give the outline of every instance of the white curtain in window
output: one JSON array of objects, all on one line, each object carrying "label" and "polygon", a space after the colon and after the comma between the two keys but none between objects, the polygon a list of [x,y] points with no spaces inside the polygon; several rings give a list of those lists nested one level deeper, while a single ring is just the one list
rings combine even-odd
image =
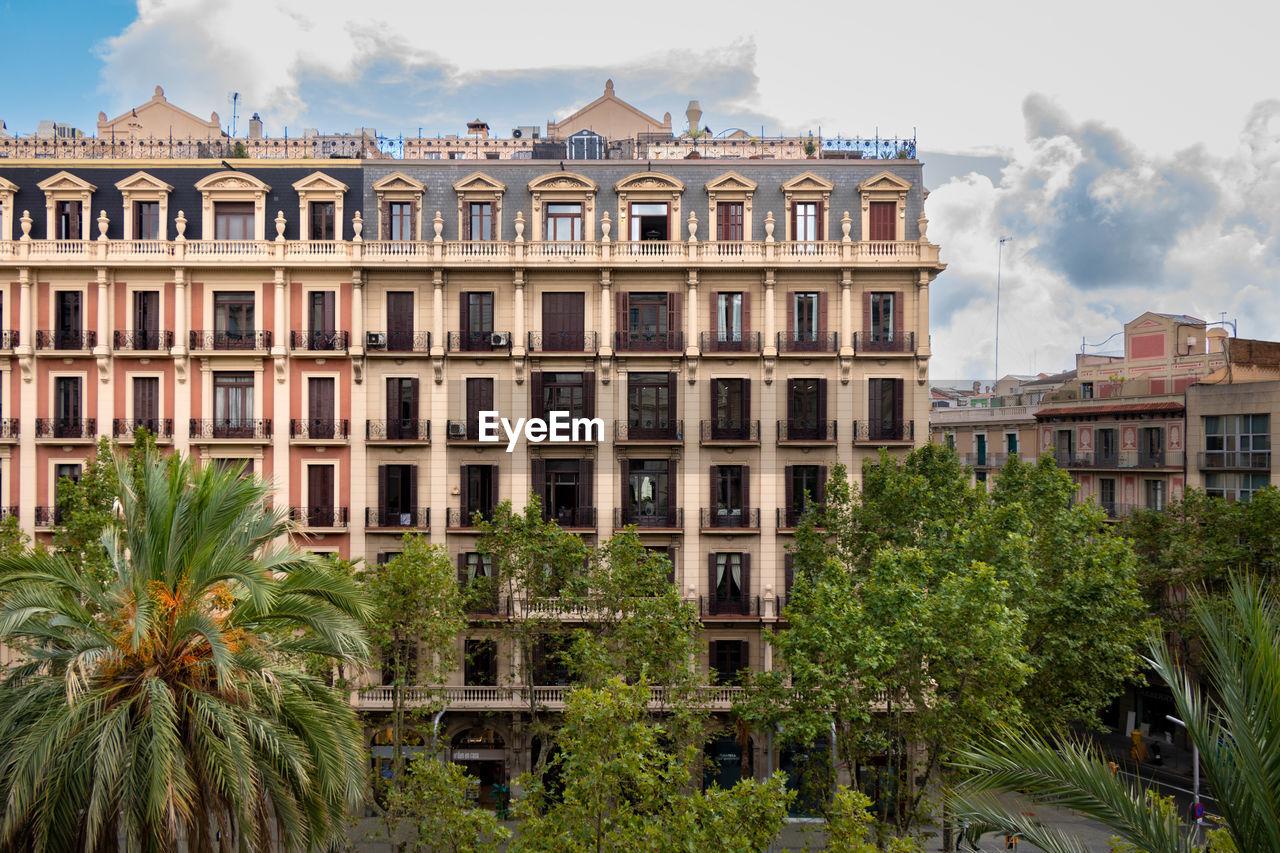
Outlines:
[{"label": "white curtain in window", "polygon": [[718,326],[718,340],[740,342],[742,338],[743,321],[742,316],[742,294],[738,293],[719,294],[717,326]]}]

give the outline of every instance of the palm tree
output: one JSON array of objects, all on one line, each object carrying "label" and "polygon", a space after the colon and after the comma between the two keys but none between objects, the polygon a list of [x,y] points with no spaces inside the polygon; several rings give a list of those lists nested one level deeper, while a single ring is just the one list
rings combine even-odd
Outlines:
[{"label": "palm tree", "polygon": [[[1206,690],[1163,640],[1152,638],[1148,662],[1171,688],[1177,710],[1199,752],[1204,773],[1213,791],[1225,834],[1237,851],[1280,851],[1280,601],[1274,591],[1249,578],[1235,578],[1224,599],[1195,596],[1190,607],[1200,634]],[[1097,751],[1077,740],[1048,741],[1034,732],[1010,730],[967,752],[961,763],[977,774],[960,788],[955,801],[959,815],[979,824],[1014,833],[1052,853],[1085,850],[1077,840],[1002,808],[992,796],[997,792],[1020,791],[1031,800],[1070,808],[1111,828],[1121,840],[1152,853],[1177,853],[1201,849],[1193,829],[1185,828],[1177,813],[1109,771]]]},{"label": "palm tree", "polygon": [[0,560],[0,642],[24,651],[23,660],[0,678],[0,849],[40,851],[92,850],[197,851],[223,850],[310,849],[334,845],[349,812],[363,797],[366,765],[360,727],[345,698],[302,670],[308,654],[350,663],[365,661],[368,650],[362,627],[370,608],[351,580],[289,544],[286,516],[268,507],[269,486],[234,470],[149,453],[134,467],[120,461],[117,519],[100,537],[111,571],[105,584],[84,574],[64,555],[36,552]]}]

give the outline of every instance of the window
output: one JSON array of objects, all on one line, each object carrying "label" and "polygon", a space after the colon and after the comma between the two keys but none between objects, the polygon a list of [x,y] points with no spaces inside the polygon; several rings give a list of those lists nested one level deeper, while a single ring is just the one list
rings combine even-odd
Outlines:
[{"label": "window", "polygon": [[1018,455],[1018,433],[1005,433],[1006,454],[1011,457]]},{"label": "window", "polygon": [[869,438],[873,440],[897,441],[911,438],[904,420],[904,380],[895,378],[874,378],[868,380],[868,420],[870,431]]},{"label": "window", "polygon": [[471,526],[473,517],[477,513],[486,520],[491,520],[497,503],[498,483],[498,467],[489,465],[463,465],[462,470],[462,526],[467,527]]},{"label": "window", "polygon": [[254,374],[250,372],[214,372],[213,377],[213,389],[214,423],[213,432],[214,438],[254,438]]},{"label": "window", "polygon": [[1117,516],[1116,491],[1116,480],[1113,478],[1100,478],[1098,482],[1099,488],[1099,501],[1101,506],[1110,518]]},{"label": "window", "polygon": [[895,325],[896,294],[891,292],[874,292],[869,294],[870,300],[869,329],[869,341],[874,344],[892,343],[895,339]]},{"label": "window", "polygon": [[160,205],[158,201],[134,202],[134,238],[138,240],[160,240]]},{"label": "window", "polygon": [[1150,510],[1162,511],[1165,507],[1166,497],[1165,484],[1164,480],[1158,479],[1149,479],[1145,481],[1146,505]]},{"label": "window", "polygon": [[160,295],[158,291],[138,291],[133,294],[133,312],[134,350],[156,350],[160,348],[159,333],[159,301]]},{"label": "window", "polygon": [[132,381],[133,401],[133,429],[144,428],[156,436],[161,436],[160,421],[159,390],[160,382],[159,377],[133,377]]},{"label": "window", "polygon": [[676,437],[676,373],[636,373],[628,373],[628,439],[656,439]]},{"label": "window", "polygon": [[1096,452],[1097,456],[1096,463],[1101,466],[1114,467],[1118,465],[1119,454],[1118,449],[1118,430],[1111,428],[1096,430],[1095,437]]},{"label": "window", "polygon": [[635,292],[619,294],[619,349],[662,351],[680,349],[682,344],[680,332],[679,295],[674,293]]},{"label": "window", "polygon": [[390,223],[390,241],[409,241],[414,239],[413,228],[413,204],[409,202],[392,202],[388,204]]},{"label": "window", "polygon": [[663,459],[631,459],[622,461],[623,474],[626,484],[623,496],[623,509],[624,523],[645,526],[674,527],[674,508],[670,499],[670,491],[674,484],[675,461]]},{"label": "window", "polygon": [[220,240],[251,240],[255,238],[255,207],[253,202],[214,202],[214,238]]},{"label": "window", "polygon": [[593,499],[593,462],[589,460],[565,459],[535,459],[532,464],[533,474],[532,488],[542,501],[544,519],[555,521],[563,527],[579,527],[594,526]]},{"label": "window", "polygon": [[719,640],[709,642],[709,657],[711,670],[717,684],[736,684],[740,682],[744,673],[748,670],[748,642],[740,640]]},{"label": "window", "polygon": [[744,294],[740,292],[721,292],[716,295],[715,319],[716,341],[723,343],[729,342],[738,343],[743,342],[744,322]]},{"label": "window", "polygon": [[492,342],[494,327],[494,292],[463,292],[461,296],[461,350],[490,351],[494,348]]},{"label": "window", "polygon": [[821,202],[796,202],[793,207],[793,241],[819,241],[823,239],[821,233]]},{"label": "window", "polygon": [[81,349],[85,347],[85,337],[83,333],[82,294],[78,291],[59,290],[55,292],[55,349]]},{"label": "window", "polygon": [[307,464],[307,505],[306,524],[311,527],[333,527],[338,520],[334,510],[334,478],[335,466],[330,464]]},{"label": "window", "polygon": [[541,349],[545,351],[582,352],[585,348],[585,294],[580,292],[549,292],[542,295],[542,334]]},{"label": "window", "polygon": [[216,349],[253,349],[255,345],[255,305],[254,294],[250,292],[223,292],[214,294],[214,344]]},{"label": "window", "polygon": [[744,240],[744,204],[740,202],[720,202],[717,207],[717,231],[716,240],[725,242]]},{"label": "window", "polygon": [[1205,451],[1201,468],[1270,468],[1270,414],[1243,414],[1239,415],[1221,415],[1204,417]]},{"label": "window", "polygon": [[548,420],[551,413],[557,411],[568,412],[571,418],[594,418],[594,373],[568,372],[536,372],[531,375],[533,406],[532,416]]},{"label": "window", "polygon": [[565,203],[547,203],[544,220],[545,224],[544,241],[578,241],[582,239],[583,226],[582,203]]},{"label": "window", "polygon": [[467,229],[464,239],[475,241],[489,241],[493,239],[493,205],[489,202],[469,202],[468,207],[469,213],[467,221]]},{"label": "window", "polygon": [[1204,490],[1207,495],[1221,498],[1229,502],[1241,501],[1245,502],[1250,501],[1254,493],[1270,484],[1270,472],[1253,473],[1249,472],[1207,472],[1204,476]]},{"label": "window", "polygon": [[711,397],[711,414],[710,435],[713,440],[748,440],[752,437],[750,429],[750,381],[746,379],[725,379],[717,378],[712,380]]},{"label": "window", "polygon": [[331,439],[344,436],[337,436],[335,428],[335,379],[331,377],[308,377],[308,436],[313,439]]},{"label": "window", "polygon": [[1090,399],[1094,398],[1094,384],[1091,382],[1082,382],[1080,388],[1080,395],[1081,399]]},{"label": "window", "polygon": [[948,432],[944,434],[944,440],[946,448],[954,452],[956,448],[955,432]]},{"label": "window", "polygon": [[822,343],[821,332],[825,331],[825,321],[823,311],[825,299],[821,298],[826,294],[810,292],[797,292],[792,294],[788,321],[791,349],[817,349]]},{"label": "window", "polygon": [[479,416],[481,411],[494,411],[494,379],[486,377],[471,377],[466,379],[466,436],[468,440],[474,441],[479,439]]},{"label": "window", "polygon": [[896,228],[896,203],[889,201],[874,201],[869,203],[869,218],[870,230],[869,239],[873,241],[893,241],[897,239]]},{"label": "window", "polygon": [[392,351],[413,351],[415,342],[415,325],[414,294],[410,291],[389,291],[386,296],[387,324],[387,350]]},{"label": "window", "polygon": [[786,429],[782,438],[788,440],[824,440],[828,438],[826,416],[826,380],[819,378],[792,378],[787,381],[787,418]]},{"label": "window", "polygon": [[826,466],[808,465],[787,466],[784,471],[785,507],[785,527],[795,527],[810,504],[821,505],[825,502],[825,485],[827,478],[827,470]]},{"label": "window", "polygon": [[1139,467],[1163,467],[1165,463],[1163,447],[1164,439],[1164,427],[1144,427],[1139,430]]},{"label": "window", "polygon": [[498,662],[496,642],[492,639],[482,639],[468,638],[465,643],[464,682],[465,686],[497,686]]},{"label": "window", "polygon": [[464,604],[468,613],[497,613],[498,583],[491,556],[472,551],[458,554],[458,584],[464,595]]},{"label": "window", "polygon": [[987,483],[988,476],[988,472],[984,470],[975,471],[974,475],[976,483],[985,484]]},{"label": "window", "polygon": [[333,350],[338,348],[338,337],[336,333],[336,293],[332,291],[313,291],[308,294],[308,323],[310,335],[309,348],[313,350]]},{"label": "window", "polygon": [[711,526],[746,526],[749,522],[746,504],[748,493],[748,467],[739,465],[711,466],[711,498],[713,513]]},{"label": "window", "polygon": [[386,437],[393,440],[404,439],[414,440],[424,437],[419,434],[418,414],[419,410],[418,395],[418,379],[414,377],[391,377],[386,380],[387,393],[386,408]]},{"label": "window", "polygon": [[634,242],[643,241],[664,241],[669,239],[669,206],[665,203],[631,203],[629,217],[630,225],[630,240]]},{"label": "window", "polygon": [[1058,465],[1065,467],[1073,464],[1073,432],[1069,429],[1057,430],[1054,437],[1055,458]]},{"label": "window", "polygon": [[309,203],[310,226],[309,235],[311,240],[335,240],[335,203],[331,201]]},{"label": "window", "polygon": [[710,590],[712,590],[709,611],[713,614],[748,614],[747,590],[749,589],[749,554],[737,552],[719,552],[709,554]]},{"label": "window", "polygon": [[57,201],[55,205],[54,234],[52,235],[55,239],[68,240],[82,240],[81,219],[81,203],[77,201]]},{"label": "window", "polygon": [[82,471],[82,466],[77,463],[56,463],[54,467],[54,512],[52,520],[53,524],[60,524],[64,521],[61,504],[66,482],[74,483],[79,481]]},{"label": "window", "polygon": [[380,516],[378,520],[380,526],[396,526],[409,527],[414,526],[417,512],[417,465],[391,464],[378,467]]},{"label": "window", "polygon": [[80,377],[70,376],[61,376],[54,379],[54,413],[53,438],[77,438],[82,437],[84,429],[82,418],[82,381]]},{"label": "window", "polygon": [[987,443],[985,434],[977,434],[974,436],[975,448],[975,465],[984,467],[987,463]]}]

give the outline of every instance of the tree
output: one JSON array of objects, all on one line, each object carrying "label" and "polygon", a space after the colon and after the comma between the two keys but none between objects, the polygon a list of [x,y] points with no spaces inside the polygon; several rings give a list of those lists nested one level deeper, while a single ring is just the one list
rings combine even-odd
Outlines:
[{"label": "tree", "polygon": [[[1272,586],[1246,576],[1228,579],[1225,600],[1199,592],[1190,599],[1190,614],[1202,638],[1209,693],[1203,692],[1178,651],[1155,633],[1151,634],[1149,663],[1172,689],[1176,708],[1200,754],[1205,776],[1215,795],[1228,845],[1219,840],[1217,848],[1241,851],[1280,850],[1280,599]],[[1072,809],[1111,828],[1123,842],[1152,853],[1180,853],[1199,849],[1194,827],[1186,828],[1179,814],[1147,795],[1139,786],[1111,773],[1096,750],[1073,739],[1048,739],[1035,730],[1007,728],[970,746],[959,764],[975,775],[961,786],[955,800],[958,811],[978,821],[1012,831],[1049,852],[1084,850],[1075,839],[1002,807],[993,797],[994,792],[1020,790],[1033,802],[1050,802]]]},{"label": "tree", "polygon": [[73,554],[40,552],[0,559],[0,642],[26,646],[26,658],[0,679],[0,846],[31,850],[172,850],[183,840],[191,851],[212,851],[215,832],[236,849],[263,848],[271,837],[289,849],[325,846],[341,836],[349,810],[363,797],[365,759],[360,729],[347,699],[302,671],[306,656],[319,654],[350,663],[364,660],[369,648],[361,626],[371,610],[354,584],[288,543],[284,510],[269,510],[270,487],[262,481],[178,458],[162,459],[151,450],[134,472],[121,460],[115,468],[122,523],[106,525],[98,543],[106,557],[107,583],[81,572]]},{"label": "tree", "polygon": [[470,777],[462,766],[448,762],[442,762],[427,753],[420,753],[410,760],[404,783],[393,787],[389,800],[389,811],[407,816],[409,849],[418,853],[499,853],[510,833],[500,825],[492,812],[474,807],[465,795],[470,785]]},{"label": "tree", "polygon": [[112,514],[113,502],[120,489],[116,459],[111,441],[104,437],[99,439],[94,452],[87,458],[78,480],[63,478],[57,485],[55,523],[52,528],[53,548],[78,564],[81,570],[104,583],[109,582],[108,556],[101,543],[102,532],[118,523]]}]

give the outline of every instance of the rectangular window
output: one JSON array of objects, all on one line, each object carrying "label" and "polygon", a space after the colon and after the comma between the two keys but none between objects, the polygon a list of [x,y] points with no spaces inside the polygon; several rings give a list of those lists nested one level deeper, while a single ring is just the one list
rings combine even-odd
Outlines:
[{"label": "rectangular window", "polygon": [[467,232],[464,239],[475,241],[489,241],[493,239],[493,221],[492,202],[469,202],[468,207]]},{"label": "rectangular window", "polygon": [[1073,464],[1073,430],[1055,430],[1054,441],[1055,458],[1058,465],[1062,467],[1068,467]]},{"label": "rectangular window", "polygon": [[897,239],[896,226],[896,202],[869,202],[869,220],[870,232],[869,239],[873,241],[893,241]]},{"label": "rectangular window", "polygon": [[309,225],[309,235],[311,240],[335,240],[335,203],[331,201],[325,202],[310,202],[309,207],[310,220]]},{"label": "rectangular window", "polygon": [[711,497],[716,518],[714,523],[729,526],[740,526],[743,522],[747,489],[746,477],[747,467],[739,465],[712,466],[712,478],[713,492]]},{"label": "rectangular window", "polygon": [[714,614],[735,614],[746,615],[750,613],[748,594],[750,586],[749,577],[749,554],[737,552],[719,552],[709,554],[710,587],[711,591],[709,613]]},{"label": "rectangular window", "polygon": [[790,440],[827,440],[826,405],[826,380],[819,378],[793,378],[787,380],[787,428],[784,438]]},{"label": "rectangular window", "polygon": [[869,426],[869,438],[873,440],[882,440],[895,441],[909,439],[904,418],[904,380],[895,378],[874,378],[868,380]]},{"label": "rectangular window", "polygon": [[134,377],[132,381],[133,401],[133,412],[134,428],[144,428],[156,436],[161,435],[159,419],[160,415],[159,395],[160,391],[160,377]]},{"label": "rectangular window", "polygon": [[711,395],[711,438],[715,440],[747,440],[751,438],[750,430],[749,399],[750,381],[746,379],[725,379],[717,378],[712,380]]},{"label": "rectangular window", "polygon": [[667,203],[631,203],[629,212],[630,226],[630,240],[634,242],[645,241],[664,241],[669,239],[669,209]]},{"label": "rectangular window", "polygon": [[498,675],[498,660],[496,642],[492,639],[473,639],[466,639],[465,648],[464,675],[464,684],[468,686],[496,686]]},{"label": "rectangular window", "polygon": [[1166,487],[1164,480],[1156,479],[1150,479],[1145,481],[1146,505],[1149,509],[1161,511],[1165,508],[1166,498]]},{"label": "rectangular window", "polygon": [[643,373],[633,372],[628,374],[628,437],[634,439],[647,439],[675,438],[676,414],[675,373]]},{"label": "rectangular window", "polygon": [[458,558],[458,578],[459,588],[464,592],[464,605],[468,613],[497,613],[498,583],[491,556],[474,551],[459,553]]},{"label": "rectangular window", "polygon": [[808,465],[791,466],[787,474],[788,479],[786,485],[790,496],[787,501],[789,527],[795,525],[811,503],[821,506],[825,499],[825,488],[826,470],[824,466]]},{"label": "rectangular window", "polygon": [[310,335],[309,345],[311,350],[335,350],[338,345],[336,330],[336,293],[332,291],[313,291],[308,294],[308,324]]},{"label": "rectangular window", "polygon": [[492,351],[493,347],[492,340],[494,328],[494,292],[463,292],[461,296],[462,304],[461,311],[462,315],[461,322],[462,350]]},{"label": "rectangular window", "polygon": [[1201,468],[1223,468],[1258,469],[1270,467],[1270,414],[1252,414],[1208,416],[1203,418],[1205,439]]},{"label": "rectangular window", "polygon": [[335,429],[335,380],[331,377],[308,377],[308,436],[313,439],[332,439],[337,437]]},{"label": "rectangular window", "polygon": [[740,202],[722,202],[717,205],[717,231],[716,240],[724,242],[744,241],[744,204]]},{"label": "rectangular window", "polygon": [[402,439],[415,440],[420,439],[418,419],[419,406],[418,399],[418,379],[414,377],[391,377],[386,380],[387,390],[386,413],[387,420],[386,429],[386,437],[393,440]]},{"label": "rectangular window", "polygon": [[58,201],[55,205],[54,238],[62,240],[82,240],[81,219],[81,203],[77,201]]},{"label": "rectangular window", "polygon": [[255,240],[255,206],[253,202],[214,202],[214,240]]},{"label": "rectangular window", "polygon": [[1018,451],[1018,433],[1006,433],[1005,437],[1006,441],[1006,454],[1011,457],[1017,455]]},{"label": "rectangular window", "polygon": [[544,218],[544,241],[581,241],[583,232],[582,203],[549,203],[545,205],[546,211]]},{"label": "rectangular window", "polygon": [[255,311],[255,301],[253,292],[222,292],[214,294],[214,327],[215,337],[214,344],[216,349],[253,349],[256,344]]},{"label": "rectangular window", "polygon": [[133,314],[134,350],[156,350],[160,348],[159,333],[160,322],[159,311],[159,303],[160,295],[158,291],[138,291],[133,294]]},{"label": "rectangular window", "polygon": [[388,206],[390,222],[390,240],[395,241],[410,241],[414,239],[413,226],[413,204],[409,202],[390,202]]},{"label": "rectangular window", "polygon": [[748,642],[739,640],[720,640],[709,643],[709,654],[712,672],[717,684],[738,684],[742,679],[743,675],[748,669]]},{"label": "rectangular window", "polygon": [[895,341],[895,302],[896,294],[891,292],[872,292],[870,296],[869,340],[873,343],[888,343]]},{"label": "rectangular window", "polygon": [[627,486],[624,495],[624,522],[641,526],[671,526],[673,514],[670,493],[674,463],[664,459],[652,459],[644,460],[632,459],[622,462],[627,479]]},{"label": "rectangular window", "polygon": [[975,448],[975,465],[984,467],[987,463],[987,446],[985,434],[977,434],[974,436]]},{"label": "rectangular window", "polygon": [[791,330],[793,342],[813,344],[818,343],[818,336],[820,324],[820,294],[809,292],[798,292],[793,294],[793,325]]},{"label": "rectangular window", "polygon": [[417,507],[417,465],[392,464],[379,466],[379,500],[381,511],[380,526],[414,526]]},{"label": "rectangular window", "polygon": [[250,372],[214,372],[213,377],[214,438],[252,438],[254,434],[254,374]]},{"label": "rectangular window", "polygon": [[744,324],[743,310],[744,306],[744,295],[740,292],[719,292],[716,299],[716,315],[715,319],[718,342],[732,342],[739,343],[743,342]]},{"label": "rectangular window", "polygon": [[585,294],[580,292],[549,292],[542,295],[542,338],[541,347],[542,351],[580,352],[585,349]]},{"label": "rectangular window", "polygon": [[620,316],[619,320],[620,348],[635,350],[650,350],[659,351],[679,349],[680,343],[679,328],[680,322],[677,296],[669,293],[633,292],[620,294]]},{"label": "rectangular window", "polygon": [[498,467],[489,465],[463,465],[462,469],[463,491],[463,526],[470,526],[476,513],[486,520],[491,520],[497,503],[498,487]]},{"label": "rectangular window", "polygon": [[134,239],[141,240],[160,240],[160,202],[150,201],[134,202]]},{"label": "rectangular window", "polygon": [[308,464],[307,469],[307,524],[311,527],[330,527],[335,525],[334,476],[335,466],[328,464]]},{"label": "rectangular window", "polygon": [[65,376],[54,378],[54,413],[53,436],[57,438],[81,438],[85,427],[82,421],[83,413],[82,381],[80,377],[70,377]]},{"label": "rectangular window", "polygon": [[1099,500],[1100,504],[1109,517],[1114,517],[1117,515],[1116,492],[1116,480],[1113,478],[1100,478],[1098,482],[1099,486]]},{"label": "rectangular window", "polygon": [[487,377],[471,377],[466,379],[466,420],[467,438],[474,441],[479,439],[479,414],[483,411],[495,411],[494,398],[494,379]]},{"label": "rectangular window", "polygon": [[1080,395],[1081,399],[1092,399],[1094,396],[1094,384],[1091,382],[1082,382],[1080,388]]},{"label": "rectangular window", "polygon": [[85,349],[85,337],[83,333],[82,294],[78,291],[59,290],[55,292],[55,340],[54,345],[56,349]]},{"label": "rectangular window", "polygon": [[386,295],[387,325],[387,350],[392,351],[413,351],[415,342],[415,324],[414,293],[410,291],[389,291]]},{"label": "rectangular window", "polygon": [[1160,427],[1144,427],[1139,430],[1139,467],[1163,467],[1165,463],[1163,446],[1164,442],[1164,429]]},{"label": "rectangular window", "polygon": [[817,241],[822,240],[821,232],[820,211],[822,205],[818,202],[795,202],[793,209],[793,241]]},{"label": "rectangular window", "polygon": [[1116,467],[1118,463],[1119,450],[1118,437],[1118,430],[1111,428],[1096,430],[1095,441],[1097,457],[1096,464],[1105,467]]},{"label": "rectangular window", "polygon": [[571,418],[594,417],[594,412],[588,410],[585,376],[582,372],[544,372],[534,374],[534,391],[541,391],[536,395],[533,416],[548,420],[552,412],[560,411],[568,412]]},{"label": "rectangular window", "polygon": [[1255,492],[1270,485],[1270,472],[1205,472],[1204,477],[1204,487],[1207,495],[1221,498],[1229,502],[1250,501]]},{"label": "rectangular window", "polygon": [[587,526],[591,523],[592,495],[592,474],[593,466],[590,460],[564,459],[534,460],[533,467],[533,489],[542,499],[544,519],[555,521],[563,527],[574,527]]}]

